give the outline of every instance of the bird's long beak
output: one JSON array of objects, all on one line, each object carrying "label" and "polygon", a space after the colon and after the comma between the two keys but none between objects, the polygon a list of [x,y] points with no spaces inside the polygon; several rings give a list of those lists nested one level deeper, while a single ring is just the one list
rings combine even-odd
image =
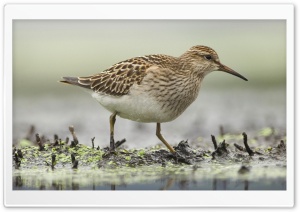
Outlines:
[{"label": "bird's long beak", "polygon": [[231,74],[240,78],[246,81],[248,81],[248,79],[247,79],[243,76],[230,68],[220,63],[219,66],[219,71],[221,71]]}]

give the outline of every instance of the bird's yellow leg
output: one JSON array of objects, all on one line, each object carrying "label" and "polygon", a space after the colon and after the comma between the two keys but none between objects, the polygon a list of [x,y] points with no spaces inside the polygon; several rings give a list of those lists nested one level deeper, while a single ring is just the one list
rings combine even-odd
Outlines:
[{"label": "bird's yellow leg", "polygon": [[114,136],[114,124],[115,126],[117,112],[114,112],[110,117],[110,151],[115,151],[115,147]]},{"label": "bird's yellow leg", "polygon": [[176,152],[173,147],[169,144],[168,143],[161,134],[161,128],[160,123],[157,123],[156,131],[156,135],[164,144],[172,153],[175,153]]}]

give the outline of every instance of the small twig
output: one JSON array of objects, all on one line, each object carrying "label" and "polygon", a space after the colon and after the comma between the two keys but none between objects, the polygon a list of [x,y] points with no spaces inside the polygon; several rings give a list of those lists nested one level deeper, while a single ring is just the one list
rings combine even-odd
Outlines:
[{"label": "small twig", "polygon": [[78,167],[78,160],[75,160],[73,164],[72,169],[77,169]]},{"label": "small twig", "polygon": [[214,135],[211,135],[212,140],[214,147],[215,151],[217,148],[217,143]]},{"label": "small twig", "polygon": [[254,153],[250,148],[247,142],[247,134],[244,132],[243,131],[244,141],[245,148],[249,155],[252,156],[254,155]]},{"label": "small twig", "polygon": [[277,147],[280,148],[284,149],[285,151],[286,147],[286,146],[283,140],[282,141],[281,139],[280,144],[279,143]]},{"label": "small twig", "polygon": [[41,140],[38,133],[36,135],[36,141],[38,144],[42,141]]},{"label": "small twig", "polygon": [[263,153],[256,151],[254,151],[254,153],[259,155],[263,155]]},{"label": "small twig", "polygon": [[122,139],[121,141],[117,141],[115,144],[115,148],[118,148],[119,147],[126,142],[126,139]]},{"label": "small twig", "polygon": [[72,152],[71,157],[71,158],[72,164],[73,164],[75,160],[75,156]]},{"label": "small twig", "polygon": [[15,153],[14,158],[15,164],[15,168],[18,169],[20,167],[21,161],[19,158],[17,153]]},{"label": "small twig", "polygon": [[29,130],[25,138],[27,140],[31,140],[32,136],[33,136],[35,129],[34,125],[31,125]]},{"label": "small twig", "polygon": [[43,145],[39,136],[39,134],[36,134],[36,141],[39,147],[39,151],[44,151],[45,150],[44,145]]},{"label": "small twig", "polygon": [[62,141],[63,140],[59,139],[59,145],[60,153],[62,150]]},{"label": "small twig", "polygon": [[66,146],[69,142],[69,137],[66,137],[65,145],[66,143]]},{"label": "small twig", "polygon": [[69,126],[69,130],[71,133],[73,137],[73,140],[75,143],[76,146],[79,142],[75,133],[74,127],[73,126]]},{"label": "small twig", "polygon": [[218,145],[216,150],[213,152],[212,151],[212,155],[213,159],[217,158],[214,156],[218,155],[217,156],[227,155],[229,152],[227,149],[228,143],[227,145],[224,139],[223,142],[219,143],[219,145]]},{"label": "small twig", "polygon": [[[246,152],[251,156],[255,155],[253,154],[264,155],[260,152],[256,151],[252,151],[249,147],[247,141],[247,137],[246,133],[245,136],[243,133],[244,139],[244,144],[246,148],[247,145],[248,149],[247,151],[247,149],[235,143],[234,144],[234,145],[237,149],[241,151]],[[246,140],[246,145],[245,142],[245,138]],[[250,149],[250,154],[249,152]]]},{"label": "small twig", "polygon": [[246,149],[243,147],[235,143],[234,144],[234,145],[238,150],[246,152]]},{"label": "small twig", "polygon": [[51,163],[51,167],[53,170],[56,164],[56,156],[57,155],[53,154],[51,156],[52,160]]},{"label": "small twig", "polygon": [[16,151],[17,151],[15,146],[13,145],[12,155],[14,155]]},{"label": "small twig", "polygon": [[14,155],[15,167],[17,169],[20,167],[21,163],[21,162],[20,158],[24,158],[23,157],[21,150],[20,149],[16,151],[15,151]]},{"label": "small twig", "polygon": [[23,154],[20,148],[19,150],[18,148],[17,153],[19,158],[23,158]]},{"label": "small twig", "polygon": [[44,135],[42,135],[40,139],[42,144],[47,143],[45,142],[49,142],[50,143],[49,139],[46,139]]},{"label": "small twig", "polygon": [[54,134],[54,141],[53,146],[58,146],[59,144],[59,138],[57,134]]},{"label": "small twig", "polygon": [[54,146],[58,146],[59,144],[58,140],[54,140],[56,141],[51,145]]},{"label": "small twig", "polygon": [[92,143],[92,149],[94,149],[94,141],[95,137],[94,137],[91,139]]},{"label": "small twig", "polygon": [[220,125],[220,135],[223,137],[225,133],[224,134],[224,129],[222,125]]},{"label": "small twig", "polygon": [[72,152],[71,157],[72,165],[72,169],[77,169],[78,167],[78,160],[75,159],[75,156]]}]

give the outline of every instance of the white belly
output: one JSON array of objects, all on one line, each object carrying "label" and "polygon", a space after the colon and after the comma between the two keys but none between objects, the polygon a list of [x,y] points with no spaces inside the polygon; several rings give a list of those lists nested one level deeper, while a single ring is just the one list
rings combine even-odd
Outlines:
[{"label": "white belly", "polygon": [[139,122],[156,122],[160,123],[167,122],[171,121],[177,117],[173,117],[170,113],[163,112],[159,103],[152,97],[144,93],[136,92],[134,94],[130,94],[117,97],[111,96],[94,93],[93,92],[92,97],[96,99],[100,104],[112,113],[117,112],[117,115],[123,118],[128,119]]}]

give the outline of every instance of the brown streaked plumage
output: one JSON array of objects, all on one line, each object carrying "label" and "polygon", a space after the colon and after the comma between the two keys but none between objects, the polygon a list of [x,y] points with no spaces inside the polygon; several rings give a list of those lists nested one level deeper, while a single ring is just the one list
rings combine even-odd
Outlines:
[{"label": "brown streaked plumage", "polygon": [[157,122],[157,127],[156,135],[168,148],[172,152],[176,152],[166,141],[160,133],[160,123],[171,121],[178,117],[197,97],[203,78],[209,73],[217,70],[229,73],[247,81],[247,79],[221,63],[216,52],[209,47],[203,46],[194,46],[179,57],[158,54],[133,58],[117,63],[101,73],[86,77],[64,77],[63,83],[75,85],[85,88],[91,92],[93,97],[103,106],[112,113],[110,120],[110,149],[114,152],[114,126],[116,115],[128,119],[141,122]]},{"label": "brown streaked plumage", "polygon": [[152,66],[157,66],[160,68],[164,68],[172,66],[172,61],[169,56],[163,55],[148,55],[150,56],[138,57],[123,61],[112,66],[106,70],[98,74],[86,77],[77,77],[77,79],[70,77],[64,77],[65,81],[60,81],[65,83],[74,84],[84,88],[90,89],[97,93],[102,93],[114,96],[120,96],[128,94],[130,87],[134,84],[140,84],[146,74],[146,70]]}]

